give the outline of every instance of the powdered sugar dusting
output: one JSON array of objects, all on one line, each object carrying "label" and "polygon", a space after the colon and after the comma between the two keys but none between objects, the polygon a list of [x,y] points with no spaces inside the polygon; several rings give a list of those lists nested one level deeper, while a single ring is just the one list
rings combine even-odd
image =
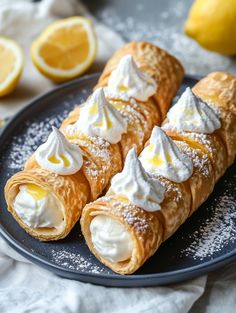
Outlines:
[{"label": "powdered sugar dusting", "polygon": [[[130,203],[126,203],[125,205],[120,201],[115,199],[111,196],[103,196],[105,197],[101,198],[102,202],[111,202],[112,200],[112,207],[114,215],[121,215],[125,221],[126,223],[135,228],[137,232],[144,234],[148,231],[150,227],[149,224],[149,220],[146,219],[142,217],[139,213],[140,209],[136,206]],[[106,210],[106,206],[103,206],[103,210]]]},{"label": "powdered sugar dusting", "polygon": [[175,132],[179,134],[184,138],[188,138],[199,143],[206,148],[209,153],[213,158],[216,153],[217,153],[215,146],[213,142],[212,134],[201,133],[184,131],[178,131],[175,126],[167,122],[162,127],[163,129],[167,131],[169,130]]},{"label": "powdered sugar dusting", "polygon": [[[60,99],[58,106],[61,107],[59,111],[55,105],[41,108],[42,112],[32,113],[36,118],[27,118],[27,122],[22,123],[19,128],[15,131],[15,135],[9,139],[10,141],[6,143],[5,153],[1,156],[0,163],[6,163],[7,167],[13,172],[16,172],[22,170],[26,161],[33,153],[38,147],[41,143],[45,142],[52,129],[52,125],[59,128],[62,122],[67,116],[69,112],[73,109],[75,105],[79,103],[83,103],[87,96],[90,91],[89,88],[81,88],[79,94],[72,93],[68,95],[64,98]],[[46,118],[44,116],[45,108],[48,115]]]},{"label": "powdered sugar dusting", "polygon": [[52,261],[56,264],[60,266],[68,269],[75,270],[80,272],[93,273],[100,273],[109,274],[110,272],[109,270],[101,266],[96,265],[92,257],[87,257],[83,256],[79,253],[75,253],[63,250],[58,251],[52,250]]},{"label": "powdered sugar dusting", "polygon": [[189,235],[189,241],[191,241],[190,245],[181,251],[182,255],[189,256],[196,260],[202,260],[206,258],[212,258],[225,247],[229,244],[232,244],[236,242],[236,206],[235,197],[236,187],[234,184],[232,191],[226,190],[221,196],[214,199],[208,209],[213,211],[210,217],[206,219],[204,223],[200,228]]},{"label": "powdered sugar dusting", "polygon": [[63,119],[64,119],[68,112],[66,109],[61,115],[53,118],[49,117],[40,122],[34,121],[27,122],[25,125],[26,130],[24,134],[20,136],[17,135],[13,137],[11,144],[11,152],[9,156],[9,168],[15,170],[19,170],[23,169],[23,167],[26,161],[38,147],[40,143],[45,142],[48,136],[51,131],[53,126],[59,127]]},{"label": "powdered sugar dusting", "polygon": [[[149,228],[148,220],[142,218],[137,215],[134,214],[133,210],[126,209],[123,213],[123,216],[125,220],[128,224],[133,226],[138,232],[145,234]],[[134,207],[134,210],[137,210],[137,208],[135,209]]]},{"label": "powdered sugar dusting", "polygon": [[[193,162],[194,168],[196,168],[204,177],[208,177],[210,173],[211,165],[210,159],[209,159],[208,155],[204,153],[199,149],[194,149],[190,147],[187,143],[179,141],[176,141],[177,144],[183,152],[191,158]],[[201,158],[200,156],[201,154]]]},{"label": "powdered sugar dusting", "polygon": [[[171,192],[174,196],[173,197],[173,202],[174,202],[178,203],[181,199],[183,196],[183,195],[180,188],[179,188],[177,184],[170,184],[167,180],[162,177],[159,176],[159,179],[161,183],[165,188],[166,195],[167,194]],[[157,175],[156,177],[158,177]]]}]

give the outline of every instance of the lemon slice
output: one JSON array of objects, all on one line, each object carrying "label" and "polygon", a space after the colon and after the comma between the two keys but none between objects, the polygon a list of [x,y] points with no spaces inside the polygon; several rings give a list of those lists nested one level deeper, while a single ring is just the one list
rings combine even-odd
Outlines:
[{"label": "lemon slice", "polygon": [[22,73],[23,67],[23,54],[21,49],[19,45],[14,41],[4,37],[0,37],[0,97],[4,96],[8,94],[14,90]]},{"label": "lemon slice", "polygon": [[69,18],[60,20],[48,26],[44,32],[33,43],[31,47],[31,55],[33,62],[41,73],[53,80],[57,82],[62,82],[79,76],[87,70],[92,64],[96,56],[97,42],[93,27],[91,22],[89,19],[82,17],[71,17]]}]

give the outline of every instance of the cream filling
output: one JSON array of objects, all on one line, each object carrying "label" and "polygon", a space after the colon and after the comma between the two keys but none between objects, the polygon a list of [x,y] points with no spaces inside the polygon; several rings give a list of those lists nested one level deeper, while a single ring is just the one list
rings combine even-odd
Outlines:
[{"label": "cream filling", "polygon": [[106,259],[112,262],[119,262],[127,260],[131,258],[133,249],[133,243],[131,237],[129,233],[121,223],[117,221],[110,217],[103,215],[99,215],[94,217],[90,225],[91,239],[94,247],[101,256]]},{"label": "cream filling", "polygon": [[64,219],[63,220],[62,206],[59,200],[52,193],[45,190],[35,185],[31,184],[21,185],[18,193],[13,204],[13,208],[17,214],[25,224],[32,228],[41,228],[46,227],[53,228],[57,228],[60,226]]},{"label": "cream filling", "polygon": [[96,136],[100,137],[113,144],[117,143],[121,140],[122,134],[127,132],[127,123],[118,110],[111,104],[107,100],[104,93],[103,88],[97,88],[91,96],[86,103],[81,109],[79,118],[75,124],[67,126],[66,131],[69,134],[73,135],[81,132],[90,136]]}]

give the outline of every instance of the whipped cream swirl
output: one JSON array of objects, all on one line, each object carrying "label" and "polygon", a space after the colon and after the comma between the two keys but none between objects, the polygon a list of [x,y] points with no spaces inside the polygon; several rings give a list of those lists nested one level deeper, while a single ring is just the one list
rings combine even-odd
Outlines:
[{"label": "whipped cream swirl", "polygon": [[64,175],[70,175],[76,173],[81,167],[83,163],[82,155],[79,147],[75,145],[68,142],[64,136],[57,128],[53,127],[53,129],[46,142],[40,146],[38,148],[35,152],[35,158],[38,164],[43,168],[57,174]]},{"label": "whipped cream swirl", "polygon": [[149,145],[145,147],[140,156],[140,160],[142,164],[146,171],[151,173],[160,175],[174,182],[179,183],[185,181],[192,175],[193,169],[193,164],[191,159],[181,151],[171,138],[159,127],[155,126],[152,132]]},{"label": "whipped cream swirl", "polygon": [[157,84],[153,78],[147,74],[140,71],[133,59],[132,55],[125,55],[120,61],[116,69],[112,72],[108,82],[108,89],[111,93],[116,95],[120,98],[120,95],[124,95],[130,98],[134,98],[141,101],[147,101],[149,97],[156,93],[157,88]]},{"label": "whipped cream swirl", "polygon": [[133,243],[131,237],[129,233],[121,223],[110,217],[105,215],[98,215],[93,218],[90,225],[91,239],[93,244],[95,248],[101,256],[107,259],[112,262],[119,262],[127,260],[131,258],[132,254],[133,247]]},{"label": "whipped cream swirl", "polygon": [[160,183],[158,179],[153,178],[146,172],[138,158],[133,147],[128,153],[125,162],[124,168],[122,172],[114,176],[112,180],[110,190],[109,188],[108,194],[113,194],[122,195],[128,198],[131,203],[147,211],[152,212],[156,211],[161,209],[159,204],[164,200],[165,187]]},{"label": "whipped cream swirl", "polygon": [[22,185],[19,188],[19,192],[16,197],[13,206],[14,210],[24,223],[30,227],[34,228],[41,227],[59,227],[63,220],[63,215],[60,201],[51,193],[37,186],[32,184]]},{"label": "whipped cream swirl", "polygon": [[106,100],[103,88],[97,88],[85,104],[81,109],[79,118],[77,122],[73,125],[68,125],[66,131],[70,134],[74,134],[80,132],[84,133],[90,136],[97,136],[102,138],[113,144],[118,143],[121,139],[122,134],[127,131],[127,123],[126,121],[115,107],[114,107]]},{"label": "whipped cream swirl", "polygon": [[219,118],[214,110],[205,102],[196,96],[188,86],[185,91],[182,95],[178,101],[169,111],[167,115],[169,122],[164,128],[170,126],[179,131],[185,131],[205,133],[213,133],[217,129],[221,127],[221,123]]}]

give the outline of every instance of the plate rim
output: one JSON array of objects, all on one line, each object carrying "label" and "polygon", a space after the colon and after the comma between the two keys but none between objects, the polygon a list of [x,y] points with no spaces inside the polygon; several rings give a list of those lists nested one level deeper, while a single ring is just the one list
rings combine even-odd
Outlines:
[{"label": "plate rim", "polygon": [[135,280],[135,279],[139,279],[144,277],[148,279],[148,278],[158,276],[173,274],[185,273],[189,271],[201,269],[203,265],[209,266],[216,263],[222,262],[227,259],[234,257],[236,258],[236,250],[230,252],[225,255],[218,257],[213,260],[210,260],[206,262],[186,268],[173,271],[163,272],[165,273],[145,274],[140,274],[120,275],[115,273],[113,274],[93,273],[83,272],[78,270],[74,270],[69,268],[64,268],[54,263],[49,261],[43,256],[39,256],[33,252],[26,250],[23,244],[17,243],[14,237],[8,232],[4,228],[0,223],[0,233],[11,245],[15,247],[19,250],[25,255],[26,255],[30,258],[36,259],[37,261],[42,262],[46,265],[54,268],[60,270],[65,271],[71,273],[80,274],[83,276],[87,276],[87,275],[96,277],[98,276],[102,278],[123,278]]},{"label": "plate rim", "polygon": [[[106,286],[113,286],[134,287],[165,285],[167,284],[179,282],[205,274],[227,264],[236,259],[236,249],[225,254],[208,261],[189,267],[161,273],[142,274],[120,275],[115,273],[107,274],[101,273],[83,272],[78,270],[62,267],[48,260],[44,257],[28,249],[21,243],[16,240],[4,227],[0,220],[0,233],[1,237],[8,242],[10,246],[27,259],[40,266],[63,277],[80,280]],[[32,99],[10,119],[2,129],[0,137],[0,145],[4,142],[15,121],[36,105],[40,101],[59,91],[63,90],[72,86],[87,81],[85,80],[97,79],[101,73],[93,73],[62,84],[53,88],[41,95],[37,96]],[[199,80],[202,76],[186,75],[185,74],[184,79],[191,80]],[[123,285],[118,282],[124,282]]]}]

